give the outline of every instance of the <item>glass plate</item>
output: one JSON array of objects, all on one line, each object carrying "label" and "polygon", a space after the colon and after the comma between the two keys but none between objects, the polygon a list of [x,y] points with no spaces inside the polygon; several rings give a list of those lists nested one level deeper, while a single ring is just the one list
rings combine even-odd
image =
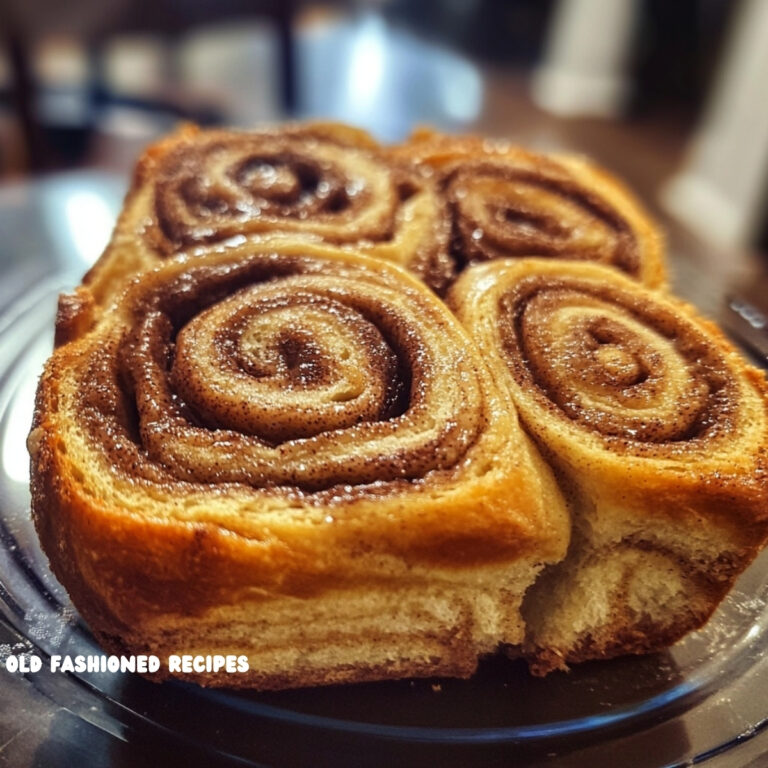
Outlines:
[{"label": "glass plate", "polygon": [[[768,609],[768,551],[747,571],[708,625],[664,654],[591,663],[541,679],[530,678],[523,664],[500,658],[486,659],[471,681],[436,679],[342,686],[260,694],[204,689],[174,681],[158,685],[133,675],[51,673],[46,667],[27,678],[57,705],[123,740],[163,735],[208,754],[237,758],[245,764],[336,765],[433,765],[501,764],[563,766],[675,766],[714,760],[761,733],[768,720]],[[29,517],[28,460],[25,446],[37,378],[50,351],[57,293],[77,281],[72,274],[54,273],[0,313],[0,628],[12,641],[0,647],[0,657],[26,650],[42,656],[101,652],[49,569]]]}]

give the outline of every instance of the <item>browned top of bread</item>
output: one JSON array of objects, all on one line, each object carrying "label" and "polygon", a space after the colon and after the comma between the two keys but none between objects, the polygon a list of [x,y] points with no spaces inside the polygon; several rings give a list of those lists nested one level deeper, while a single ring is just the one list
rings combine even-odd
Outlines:
[{"label": "browned top of bread", "polygon": [[429,170],[448,204],[452,223],[452,251],[460,269],[470,263],[500,258],[549,257],[606,264],[651,287],[666,287],[666,275],[663,237],[645,209],[624,184],[594,163],[581,156],[535,153],[505,141],[473,136],[448,136],[426,129],[415,131],[407,142],[390,150],[390,157]]},{"label": "browned top of bread", "polygon": [[444,206],[431,179],[411,164],[393,160],[366,132],[336,123],[288,124],[256,131],[203,130],[189,124],[148,147],[139,161],[109,249],[84,279],[99,303],[111,300],[127,278],[178,252],[191,253],[239,238],[259,239],[279,237],[320,241],[368,253],[408,268],[440,292],[452,278],[455,269],[447,251],[448,224]]}]

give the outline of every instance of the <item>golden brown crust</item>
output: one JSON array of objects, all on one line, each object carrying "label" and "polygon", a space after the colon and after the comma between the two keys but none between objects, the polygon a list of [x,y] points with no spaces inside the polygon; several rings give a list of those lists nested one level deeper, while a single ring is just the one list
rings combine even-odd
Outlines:
[{"label": "golden brown crust", "polygon": [[[648,290],[600,265],[531,260],[489,262],[466,271],[447,298],[476,340],[493,369],[495,380],[508,388],[524,424],[569,488],[576,530],[568,557],[543,577],[528,596],[528,654],[539,672],[564,663],[657,649],[704,623],[735,579],[761,549],[768,535],[768,391],[763,374],[745,363],[712,324],[699,319],[688,305]],[[578,617],[578,605],[593,604],[593,619]],[[638,576],[651,561],[657,564],[641,581]]]},{"label": "golden brown crust", "polygon": [[245,237],[256,239],[276,237],[303,238],[351,248],[397,263],[411,270],[440,293],[453,277],[453,264],[447,253],[448,226],[444,206],[431,180],[409,164],[390,161],[367,133],[335,123],[288,124],[258,131],[202,130],[189,124],[149,147],[139,162],[109,249],[86,276],[85,283],[90,286],[100,304],[112,299],[125,278],[154,266],[168,256],[182,252],[194,253],[200,249]]},{"label": "golden brown crust", "polygon": [[70,293],[64,293],[59,296],[55,326],[55,334],[54,345],[58,347],[83,335],[91,328],[95,320],[96,304],[90,290],[84,286],[80,286]]},{"label": "golden brown crust", "polygon": [[474,262],[513,257],[549,257],[561,259],[594,261],[612,266],[651,287],[664,287],[666,283],[663,237],[640,203],[622,183],[586,159],[576,156],[536,154],[502,141],[493,141],[475,136],[449,137],[424,129],[414,133],[408,142],[391,150],[391,156],[430,169],[447,204],[452,223],[452,254],[459,270]]},{"label": "golden brown crust", "polygon": [[[561,558],[568,538],[564,506],[551,474],[517,425],[512,407],[502,401],[457,322],[431,292],[396,266],[324,246],[298,242],[258,247],[250,243],[197,260],[175,259],[138,279],[91,331],[59,348],[41,378],[30,448],[33,458],[33,515],[52,567],[97,635],[117,638],[129,648],[161,642],[155,628],[196,616],[201,629],[217,627],[210,613],[224,606],[246,606],[256,614],[277,601],[302,600],[309,608],[326,594],[364,588],[381,597],[409,585],[468,581],[489,568],[496,574],[490,598],[509,605],[495,642],[515,640],[519,602],[541,564]],[[455,640],[443,640],[433,661],[395,657],[388,666],[391,675],[457,671]],[[310,668],[286,673],[298,685],[310,676],[351,679],[352,671]],[[380,664],[355,660],[361,680],[380,674]],[[460,648],[467,659],[494,642],[472,639]],[[275,673],[256,668],[249,680],[271,686]],[[452,638],[457,626],[435,630]],[[211,370],[198,383],[194,371]],[[237,682],[220,676],[218,685]],[[195,634],[180,635],[194,645]]]}]

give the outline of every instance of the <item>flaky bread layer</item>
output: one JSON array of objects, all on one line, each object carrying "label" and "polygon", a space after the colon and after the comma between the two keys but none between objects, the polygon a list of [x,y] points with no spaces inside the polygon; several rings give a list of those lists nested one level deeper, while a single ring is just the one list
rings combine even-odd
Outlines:
[{"label": "flaky bread layer", "polygon": [[195,617],[173,615],[157,616],[116,636],[101,630],[99,640],[116,653],[154,653],[164,660],[157,678],[171,677],[168,661],[171,654],[248,656],[248,671],[239,673],[185,673],[182,678],[206,685],[270,690],[314,685],[429,676],[470,677],[480,656],[495,652],[501,643],[521,643],[524,634],[519,609],[523,593],[537,567],[526,561],[513,566],[488,568],[463,574],[446,574],[410,584],[363,584],[349,589],[333,590],[312,597],[278,596],[221,606]]},{"label": "flaky bread layer", "polygon": [[533,674],[544,675],[556,669],[567,669],[568,665],[587,660],[658,651],[668,647],[706,622],[730,588],[732,582],[749,561],[735,553],[720,553],[712,560],[708,554],[674,551],[648,541],[621,541],[610,547],[598,548],[584,539],[574,547],[563,562],[545,570],[526,596],[522,611],[526,626],[526,640],[521,649],[515,649],[513,655],[523,654]]}]

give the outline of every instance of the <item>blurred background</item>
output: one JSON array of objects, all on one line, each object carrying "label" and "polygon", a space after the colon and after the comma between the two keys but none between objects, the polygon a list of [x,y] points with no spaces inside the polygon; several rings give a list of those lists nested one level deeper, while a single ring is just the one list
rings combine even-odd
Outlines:
[{"label": "blurred background", "polygon": [[739,283],[753,286],[761,273],[761,254],[768,246],[768,0],[367,0],[328,2],[281,0],[0,0],[0,181],[12,186],[44,172],[90,169],[114,173],[123,185],[141,147],[180,121],[247,126],[290,118],[332,118],[361,125],[386,142],[402,139],[415,125],[427,123],[447,131],[472,131],[510,139],[535,148],[588,153],[629,182],[667,228],[676,262],[677,288],[707,306],[707,284]]}]

